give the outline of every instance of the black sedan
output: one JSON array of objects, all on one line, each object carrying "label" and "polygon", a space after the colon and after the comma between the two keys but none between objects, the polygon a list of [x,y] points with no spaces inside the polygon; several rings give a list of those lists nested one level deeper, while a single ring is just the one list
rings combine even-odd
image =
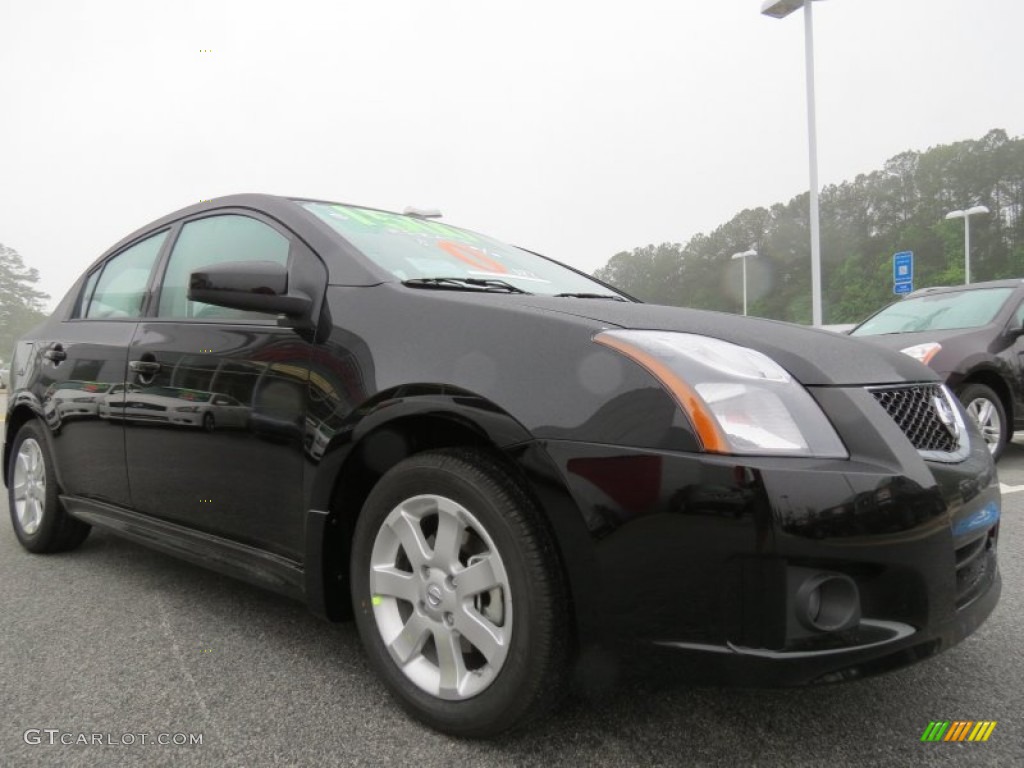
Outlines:
[{"label": "black sedan", "polygon": [[448,733],[482,737],[525,724],[553,705],[586,659],[658,650],[680,664],[740,685],[801,684],[859,677],[911,663],[948,648],[972,632],[992,612],[1001,591],[996,556],[1001,501],[991,456],[978,431],[934,372],[904,354],[788,324],[643,304],[552,260],[431,219],[306,199],[238,194],[182,209],[128,235],[86,270],[50,318],[17,343],[4,446],[4,474],[16,536],[30,552],[66,551],[82,543],[93,525],[297,598],[328,619],[355,618],[370,662],[406,710]]},{"label": "black sedan", "polygon": [[852,335],[891,349],[901,351],[929,365],[958,396],[971,418],[980,429],[994,457],[998,460],[1014,431],[1024,426],[1024,280],[1011,279],[960,286],[927,288],[917,291],[877,312],[851,331]]}]

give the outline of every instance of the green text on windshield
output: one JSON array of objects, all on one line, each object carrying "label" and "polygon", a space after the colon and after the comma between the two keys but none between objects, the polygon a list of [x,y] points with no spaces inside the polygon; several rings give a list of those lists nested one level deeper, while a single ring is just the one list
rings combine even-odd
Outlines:
[{"label": "green text on windshield", "polygon": [[418,280],[434,278],[462,278],[505,281],[526,292],[545,295],[568,294],[598,294],[612,297],[617,296],[606,287],[547,259],[480,234],[429,219],[337,204],[304,201],[299,204],[324,221],[366,256],[400,280]]}]

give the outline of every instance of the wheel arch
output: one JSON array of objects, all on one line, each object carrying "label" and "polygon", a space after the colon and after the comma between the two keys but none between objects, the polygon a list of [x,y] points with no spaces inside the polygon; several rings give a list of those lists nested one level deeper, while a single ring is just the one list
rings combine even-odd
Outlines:
[{"label": "wheel arch", "polygon": [[533,445],[532,435],[508,413],[489,401],[466,392],[452,393],[451,388],[417,388],[419,395],[410,398],[398,390],[378,396],[357,422],[341,429],[327,449],[312,482],[306,520],[306,598],[311,611],[333,621],[352,617],[348,573],[352,532],[362,506],[381,476],[403,459],[424,451],[455,447],[470,447],[486,452],[508,469],[542,512],[549,529],[571,601],[573,581],[565,563],[562,542],[564,535],[553,522],[524,466],[522,446]]},{"label": "wheel arch", "polygon": [[1013,430],[1017,416],[1012,389],[1003,376],[995,370],[990,368],[976,368],[970,372],[958,383],[956,390],[958,395],[966,387],[972,384],[982,384],[993,390],[1001,400],[1008,422]]}]

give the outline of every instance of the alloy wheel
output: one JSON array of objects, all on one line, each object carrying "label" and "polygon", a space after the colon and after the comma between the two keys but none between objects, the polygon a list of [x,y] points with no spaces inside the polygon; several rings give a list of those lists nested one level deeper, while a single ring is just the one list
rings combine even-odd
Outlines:
[{"label": "alloy wheel", "polygon": [[31,536],[36,533],[42,523],[46,500],[46,470],[41,447],[34,438],[26,438],[20,445],[15,461],[12,490],[16,517],[19,525],[24,533]]},{"label": "alloy wheel", "polygon": [[389,654],[407,678],[425,692],[446,700],[465,700],[482,692],[494,681],[506,661],[513,625],[512,596],[504,563],[490,535],[472,513],[454,500],[439,495],[419,495],[403,501],[389,513],[375,536],[370,565],[370,587],[375,623]]},{"label": "alloy wheel", "polygon": [[997,453],[1002,437],[1002,420],[999,413],[993,402],[983,397],[978,397],[968,403],[965,410],[979,428],[985,440],[990,453]]}]

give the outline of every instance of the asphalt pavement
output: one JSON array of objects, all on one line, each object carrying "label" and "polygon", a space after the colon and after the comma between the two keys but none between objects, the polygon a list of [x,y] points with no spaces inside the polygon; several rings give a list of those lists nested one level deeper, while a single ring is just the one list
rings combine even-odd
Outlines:
[{"label": "asphalt pavement", "polygon": [[[296,603],[94,530],[79,551],[42,557],[23,552],[10,529],[4,500],[0,526],[0,766],[418,766],[428,766],[879,765],[1024,765],[1024,665],[1021,593],[1024,580],[1024,442],[1012,446],[999,469],[1005,492],[1000,550],[1004,587],[1000,606],[980,630],[950,652],[889,675],[851,683],[803,689],[761,690],[696,687],[649,678],[633,680],[596,696],[575,695],[562,709],[528,731],[492,743],[455,740],[422,727],[400,711],[367,666],[353,625],[319,621]],[[998,724],[986,743],[921,743],[922,731],[933,720],[995,720]],[[199,736],[202,744],[174,744]]]}]

